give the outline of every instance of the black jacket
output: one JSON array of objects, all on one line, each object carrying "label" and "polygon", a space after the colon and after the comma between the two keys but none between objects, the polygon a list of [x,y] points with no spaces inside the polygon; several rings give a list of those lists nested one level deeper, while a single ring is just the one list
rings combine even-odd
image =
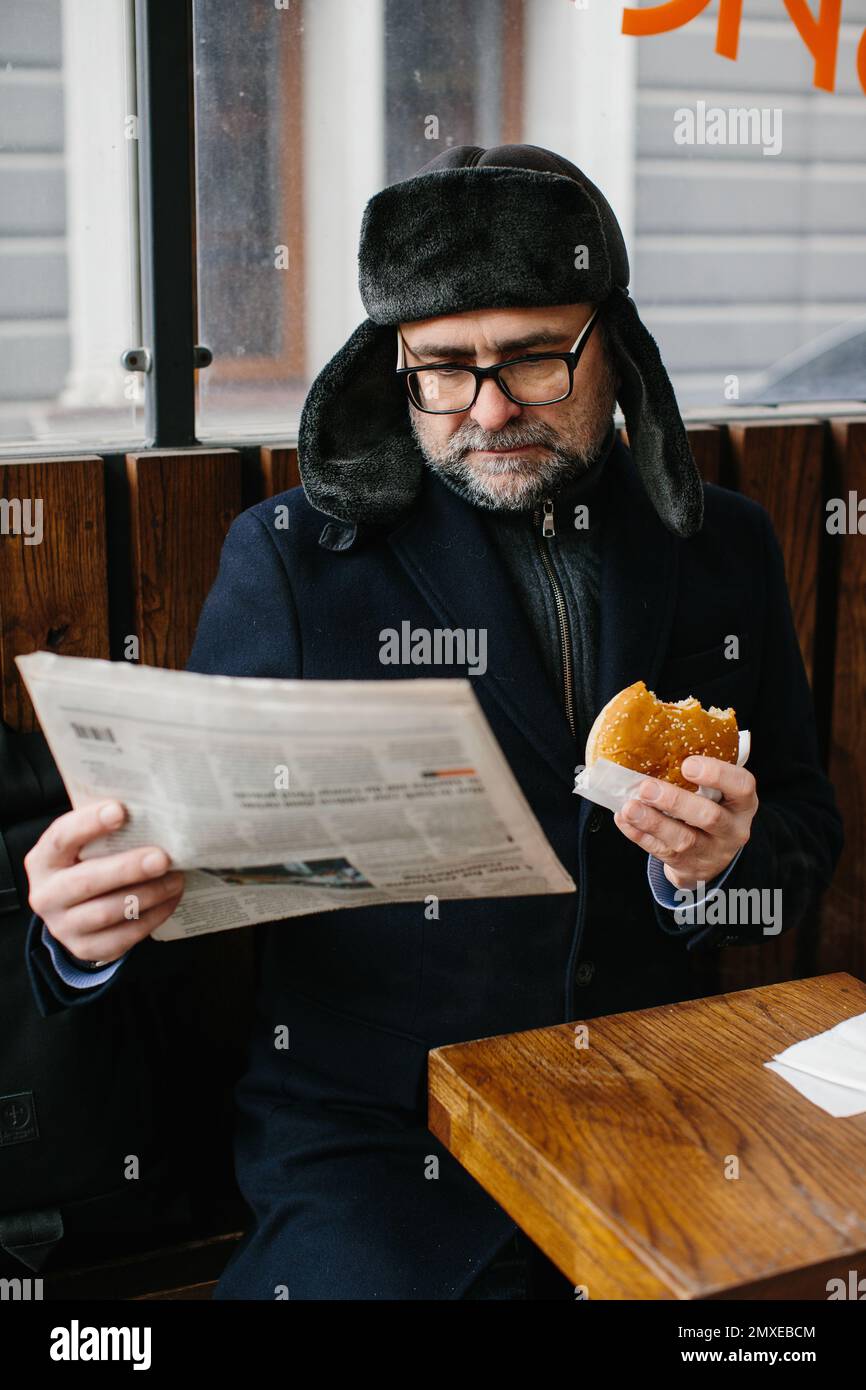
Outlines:
[{"label": "black jacket", "polygon": [[[257,1222],[224,1274],[216,1296],[272,1298],[283,1285],[291,1298],[455,1298],[515,1229],[512,1222],[430,1135],[425,1123],[426,1052],[437,1045],[662,1004],[689,996],[687,944],[763,940],[761,927],[680,928],[653,900],[646,878],[647,855],[618,832],[610,814],[573,795],[574,766],[581,761],[557,694],[541,670],[532,631],[477,512],[428,472],[411,515],[386,533],[328,524],[297,488],[239,515],[224,544],[219,573],[202,611],[188,669],[233,675],[333,679],[466,675],[465,670],[381,665],[379,633],[408,619],[414,627],[487,628],[487,672],[470,679],[507,760],[558,857],[577,883],[577,894],[441,903],[439,920],[427,920],[422,903],[339,911],[259,927],[262,969],[247,1073],[238,1090],[237,1176]],[[618,442],[608,463],[616,500],[605,526],[596,707],[637,678],[668,700],[694,694],[706,705],[735,706],[739,724],[753,732],[750,760],[761,802],[748,842],[725,887],[782,888],[784,929],[794,928],[832,874],[843,840],[832,790],[820,767],[809,691],[790,611],[780,551],[765,510],[740,495],[708,485],[703,529],[686,541],[665,530],[642,490],[627,449]],[[33,922],[30,936],[31,972],[43,1013],[91,999],[59,983]],[[104,989],[194,956],[195,944],[147,941],[136,947]],[[740,638],[740,660],[726,660],[723,644],[731,634]],[[274,1050],[274,1029],[289,1026],[290,1050]],[[279,505],[288,507],[288,528],[272,525]]]}]

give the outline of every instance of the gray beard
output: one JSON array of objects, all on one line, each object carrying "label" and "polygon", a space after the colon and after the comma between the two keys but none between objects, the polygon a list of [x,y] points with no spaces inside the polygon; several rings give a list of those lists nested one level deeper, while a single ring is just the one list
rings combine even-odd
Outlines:
[{"label": "gray beard", "polygon": [[[470,503],[484,510],[519,512],[531,510],[545,497],[580,478],[598,458],[610,427],[608,421],[600,438],[590,448],[567,451],[551,443],[549,427],[523,421],[516,436],[509,439],[507,426],[496,436],[502,446],[539,443],[552,452],[540,460],[497,461],[489,460],[483,473],[466,460],[464,441],[455,450],[446,446],[437,456],[428,452],[417,431],[415,413],[410,411],[412,432],[427,465],[454,491]],[[485,473],[489,476],[507,474],[519,482],[514,490],[507,493],[491,489],[486,484]]]}]

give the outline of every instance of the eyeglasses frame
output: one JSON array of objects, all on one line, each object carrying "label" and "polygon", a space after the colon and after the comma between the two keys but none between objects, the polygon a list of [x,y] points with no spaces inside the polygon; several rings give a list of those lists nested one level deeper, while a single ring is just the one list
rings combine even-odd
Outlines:
[{"label": "eyeglasses frame", "polygon": [[[414,407],[424,413],[440,415],[465,412],[473,408],[484,380],[493,379],[506,397],[514,403],[523,406],[541,406],[555,404],[569,397],[573,389],[574,374],[592,330],[600,314],[600,304],[585,324],[570,350],[563,352],[528,354],[486,367],[482,367],[461,363],[437,363],[428,365],[405,366],[405,345],[398,325],[398,353],[395,374],[406,379],[407,394]],[[499,373],[507,367],[527,362],[554,359],[565,361],[569,374],[568,391],[550,401],[532,402],[518,400],[500,380]],[[467,406],[452,410],[433,411],[417,404],[412,394],[408,379],[410,373],[422,371],[434,371],[441,368],[450,370],[459,369],[471,373],[475,379],[475,390],[472,400]]]}]

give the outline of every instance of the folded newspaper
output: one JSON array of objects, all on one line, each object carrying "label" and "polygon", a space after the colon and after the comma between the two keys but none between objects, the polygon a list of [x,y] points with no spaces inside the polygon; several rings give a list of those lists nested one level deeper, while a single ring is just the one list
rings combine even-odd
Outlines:
[{"label": "folded newspaper", "polygon": [[168,940],[340,908],[387,903],[574,892],[576,885],[557,859],[501,752],[468,680],[304,681],[209,675],[39,652],[16,659],[74,808],[116,797],[129,811],[124,826],[84,847],[82,859],[151,844],[160,845],[186,875],[185,893],[174,913],[152,936]]}]

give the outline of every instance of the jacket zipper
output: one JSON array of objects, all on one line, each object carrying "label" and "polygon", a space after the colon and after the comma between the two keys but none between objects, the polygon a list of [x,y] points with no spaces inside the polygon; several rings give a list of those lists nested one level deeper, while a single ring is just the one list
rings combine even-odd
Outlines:
[{"label": "jacket zipper", "polygon": [[542,520],[541,537],[537,537],[540,555],[552,589],[558,617],[563,676],[565,710],[572,736],[576,738],[576,730],[573,709],[573,677],[570,632],[565,598],[560,584],[550,561],[546,540],[555,536],[554,515],[554,504],[549,498],[543,501],[543,515],[537,508],[534,513],[535,526]]},{"label": "jacket zipper", "polygon": [[[536,538],[541,558],[552,589],[558,616],[562,661],[565,710],[572,736],[577,738],[573,710],[573,679],[569,622],[564,595],[550,560],[546,541],[555,536],[554,505],[550,498],[543,501],[543,513],[537,508],[534,513],[534,523],[537,528],[541,521],[540,535],[536,529]],[[566,974],[564,1022],[576,1017],[575,992],[575,974],[584,926],[585,834],[578,838],[577,914]]]}]

